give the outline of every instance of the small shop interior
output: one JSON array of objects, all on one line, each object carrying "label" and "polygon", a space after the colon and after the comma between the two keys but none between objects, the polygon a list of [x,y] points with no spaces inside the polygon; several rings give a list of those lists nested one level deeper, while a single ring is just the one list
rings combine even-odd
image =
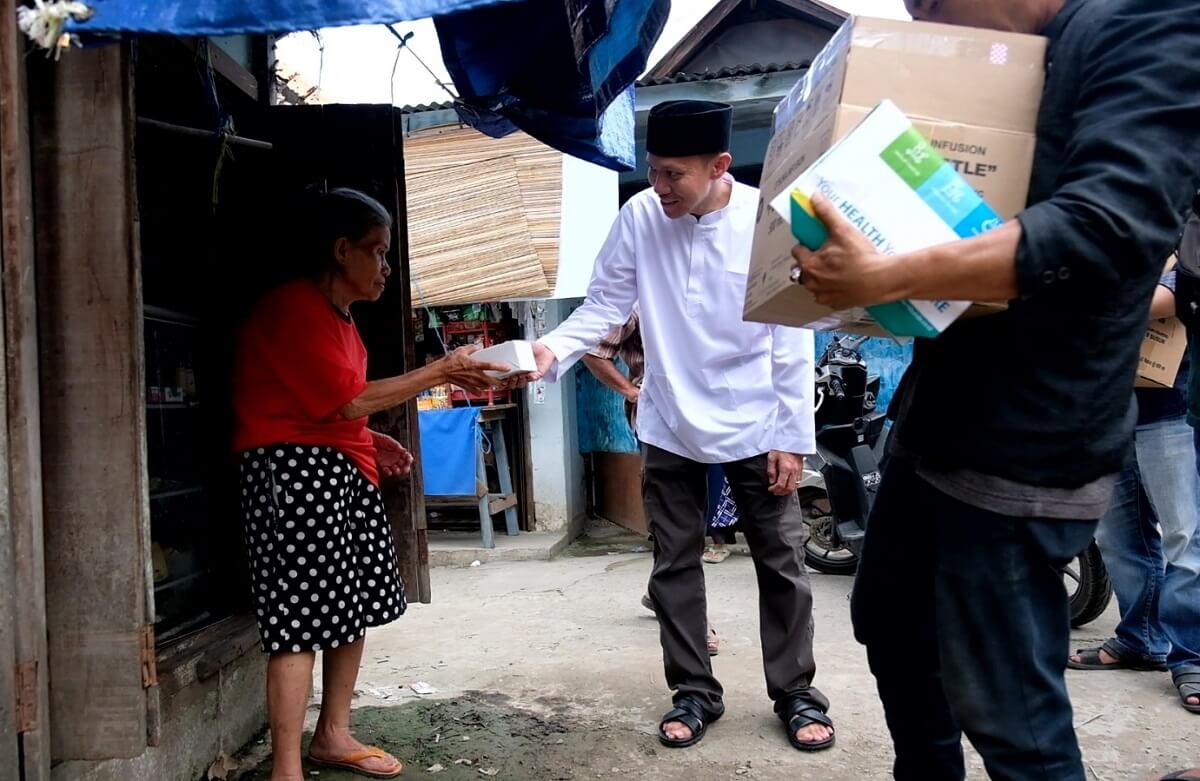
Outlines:
[{"label": "small shop interior", "polygon": [[[489,302],[418,308],[413,310],[417,365],[428,364],[459,348],[474,345],[484,348],[510,340],[525,338],[519,316],[523,303]],[[529,471],[527,467],[529,447],[526,393],[512,390],[492,390],[473,392],[445,384],[421,394],[417,399],[418,409],[424,411],[467,406],[487,407],[503,412],[507,424],[503,428],[516,496],[528,496]],[[427,506],[426,519],[430,531],[457,531],[478,532],[480,521],[475,503],[464,498],[460,501],[437,500],[436,506]],[[501,492],[495,448],[486,431],[483,442],[483,456],[490,493]],[[520,530],[532,530],[533,519],[527,508],[527,502],[522,501],[516,506]],[[493,519],[497,530],[502,529],[502,520],[498,515]]]}]

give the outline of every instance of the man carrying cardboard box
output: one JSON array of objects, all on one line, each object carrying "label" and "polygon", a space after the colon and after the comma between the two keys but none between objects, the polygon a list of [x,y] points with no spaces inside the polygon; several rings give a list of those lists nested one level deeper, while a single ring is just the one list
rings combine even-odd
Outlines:
[{"label": "man carrying cardboard box", "polygon": [[1015,220],[981,236],[886,258],[824,200],[813,204],[832,237],[818,252],[794,249],[802,282],[821,304],[842,309],[909,299],[1011,302],[1005,312],[957,322],[935,340],[922,340],[896,398],[893,452],[869,524],[852,605],[856,637],[865,644],[893,738],[897,780],[964,779],[960,729],[978,749],[992,779],[1085,780],[1064,677],[1069,638],[1068,611],[1059,569],[1088,545],[1130,448],[1136,413],[1132,404],[1134,378],[1151,296],[1200,173],[1200,5],[1195,0],[907,0],[916,19],[1045,35],[1049,45],[1028,206]]},{"label": "man carrying cardboard box", "polygon": [[758,193],[728,176],[732,113],[729,105],[699,101],[672,101],[654,106],[649,115],[646,145],[651,186],[625,203],[596,262],[586,301],[567,321],[534,345],[539,371],[553,378],[569,368],[613,327],[625,322],[637,301],[645,350],[645,379],[638,397],[638,435],[643,445],[643,496],[655,547],[649,594],[659,621],[667,684],[674,693],[674,706],[659,724],[659,740],[669,748],[694,745],[724,712],[723,689],[713,674],[705,643],[706,609],[702,564],[708,464],[721,464],[733,490],[758,577],[762,650],[768,694],[794,748],[809,751],[830,748],[835,740],[828,701],[814,686],[812,591],[803,562],[804,524],[796,496],[804,455],[815,452],[813,338],[810,331],[744,322],[735,315],[744,297]]}]

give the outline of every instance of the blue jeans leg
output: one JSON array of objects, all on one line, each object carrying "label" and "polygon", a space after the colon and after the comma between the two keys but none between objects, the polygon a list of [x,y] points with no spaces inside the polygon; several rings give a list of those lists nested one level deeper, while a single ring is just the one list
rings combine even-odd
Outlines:
[{"label": "blue jeans leg", "polygon": [[1160,664],[1165,663],[1170,644],[1159,620],[1160,601],[1164,585],[1164,569],[1160,534],[1136,463],[1123,470],[1115,486],[1112,504],[1098,525],[1096,539],[1117,598],[1121,617],[1113,640],[1106,644],[1114,654],[1126,660]]},{"label": "blue jeans leg", "polygon": [[1163,590],[1159,600],[1159,622],[1171,647],[1166,660],[1171,670],[1200,666],[1200,480],[1197,476],[1195,449],[1191,430],[1182,416],[1139,427],[1136,436],[1138,468],[1144,490],[1153,513],[1151,522],[1157,521],[1162,533],[1162,552],[1165,562]]}]

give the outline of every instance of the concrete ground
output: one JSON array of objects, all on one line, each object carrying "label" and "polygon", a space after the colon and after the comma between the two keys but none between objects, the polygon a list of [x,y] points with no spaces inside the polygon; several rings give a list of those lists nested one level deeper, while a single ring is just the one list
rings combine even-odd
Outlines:
[{"label": "concrete ground", "polygon": [[[489,562],[480,566],[433,570],[434,605],[412,607],[404,618],[370,635],[355,718],[359,736],[378,743],[409,763],[406,779],[548,779],[621,778],[703,781],[707,779],[881,779],[890,777],[890,743],[862,648],[853,641],[848,620],[849,578],[814,574],[819,672],[816,683],[832,699],[839,741],[833,750],[807,756],[791,749],[765,695],[757,637],[756,587],[750,557],[736,554],[723,564],[706,566],[711,619],[721,634],[722,648],[713,665],[726,690],[727,713],[698,746],[685,750],[663,749],[654,737],[657,720],[668,707],[655,619],[638,604],[651,562],[642,542],[612,537],[575,545],[554,561]],[[1155,778],[1168,770],[1200,764],[1200,716],[1189,715],[1179,705],[1167,673],[1070,672],[1069,680],[1089,776],[1100,781]],[[1075,635],[1076,646],[1103,640],[1116,624],[1112,606],[1107,614]],[[969,751],[969,779],[986,778],[977,756]],[[409,686],[421,681],[437,689],[435,694],[417,695]],[[267,778],[266,764],[241,776],[247,781]],[[321,770],[320,781],[354,778],[336,771]]]}]

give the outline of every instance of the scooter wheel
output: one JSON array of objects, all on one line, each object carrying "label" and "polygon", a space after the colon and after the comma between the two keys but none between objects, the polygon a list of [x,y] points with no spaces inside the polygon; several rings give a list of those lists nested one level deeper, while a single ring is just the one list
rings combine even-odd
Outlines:
[{"label": "scooter wheel", "polygon": [[1098,547],[1095,542],[1091,542],[1086,550],[1081,554],[1064,569],[1064,583],[1068,592],[1072,628],[1077,628],[1092,622],[1104,613],[1111,599],[1112,590],[1109,576]]},{"label": "scooter wheel", "polygon": [[829,501],[825,491],[817,488],[806,488],[797,493],[805,523],[808,528],[808,538],[805,543],[805,562],[808,567],[820,573],[832,575],[854,575],[858,565],[858,556],[854,551],[840,543],[836,538],[836,521],[832,514]]}]

